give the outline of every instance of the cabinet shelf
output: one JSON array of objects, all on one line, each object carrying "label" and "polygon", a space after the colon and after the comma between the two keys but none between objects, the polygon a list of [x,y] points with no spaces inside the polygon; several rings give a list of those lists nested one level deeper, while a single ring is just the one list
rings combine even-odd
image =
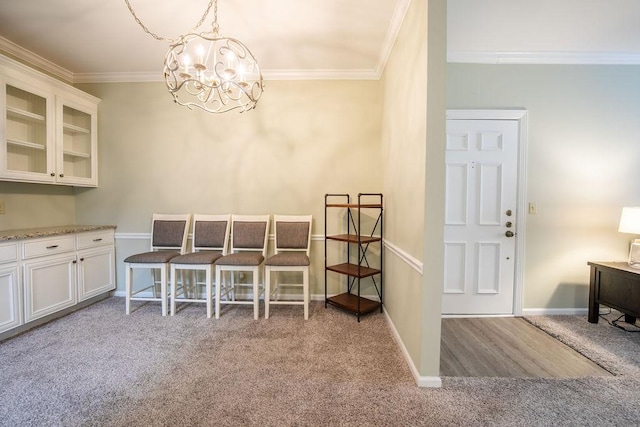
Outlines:
[{"label": "cabinet shelf", "polygon": [[65,133],[70,134],[85,134],[89,135],[91,133],[90,129],[85,128],[71,124],[67,123],[63,123],[63,129]]},{"label": "cabinet shelf", "polygon": [[[359,193],[357,199],[359,203],[352,203],[349,194],[325,194],[325,306],[332,305],[356,315],[359,322],[361,315],[367,314],[377,310],[383,311],[383,252],[381,248],[378,256],[380,268],[372,268],[367,257],[367,251],[371,243],[381,243],[383,239],[383,195],[379,193]],[[346,210],[346,223],[343,229],[347,233],[337,234],[328,234],[328,211],[332,208]],[[328,272],[336,273],[346,277],[346,292],[329,297],[327,286]],[[329,241],[343,243],[345,248],[346,262],[329,265],[327,261],[328,245]],[[361,297],[361,279],[369,279],[375,288],[379,301],[375,301]],[[364,226],[369,229],[370,233],[362,233],[362,227],[363,209],[373,209],[378,210],[374,223],[369,222],[369,214],[365,215]],[[333,201],[341,199],[347,203],[336,203]],[[379,203],[370,203],[374,201]]]},{"label": "cabinet shelf", "polygon": [[83,158],[87,159],[91,158],[91,155],[89,153],[77,152],[69,150],[66,150],[62,153],[66,156],[78,158]]},{"label": "cabinet shelf", "polygon": [[24,110],[15,107],[7,106],[6,109],[7,116],[11,118],[25,120],[31,122],[44,124],[46,121],[45,116],[37,114]]},{"label": "cabinet shelf", "polygon": [[7,139],[7,144],[10,145],[24,147],[37,150],[45,150],[46,146],[44,145],[31,142],[12,139]]}]

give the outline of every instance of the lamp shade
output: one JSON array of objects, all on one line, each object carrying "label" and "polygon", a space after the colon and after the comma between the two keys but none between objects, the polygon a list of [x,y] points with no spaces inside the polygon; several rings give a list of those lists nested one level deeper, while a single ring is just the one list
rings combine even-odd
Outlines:
[{"label": "lamp shade", "polygon": [[618,231],[624,233],[636,234],[640,234],[640,207],[624,207],[622,211],[621,217],[619,225]]}]

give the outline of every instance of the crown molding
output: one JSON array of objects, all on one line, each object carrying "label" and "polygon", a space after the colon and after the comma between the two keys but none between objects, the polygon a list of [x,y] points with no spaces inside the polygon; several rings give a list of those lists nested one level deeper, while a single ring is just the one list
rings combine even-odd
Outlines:
[{"label": "crown molding", "polygon": [[[113,83],[136,82],[164,82],[162,71],[146,72],[86,73],[73,73],[18,45],[0,36],[0,50],[4,51],[29,64],[37,67],[44,71],[59,77],[71,83]],[[314,69],[310,70],[296,69],[276,70],[278,69],[263,70],[263,76],[265,80],[379,80],[381,73],[380,66],[375,69]]]},{"label": "crown molding", "polygon": [[125,72],[103,73],[74,73],[73,83],[124,83],[147,82],[164,82],[162,71],[161,69],[156,72]]},{"label": "crown molding", "polygon": [[5,38],[0,36],[0,50],[5,52],[46,72],[63,79],[68,82],[73,82],[74,74],[70,71],[28,50]]},{"label": "crown molding", "polygon": [[[335,70],[295,70],[262,70],[264,80],[362,80],[378,80],[379,76],[376,70],[348,70],[343,69]],[[164,82],[163,76],[161,72],[140,72],[136,73],[97,73],[75,74],[73,80],[74,83],[112,83],[135,82]]]},{"label": "crown molding", "polygon": [[396,3],[396,8],[393,13],[391,21],[388,27],[387,33],[380,52],[380,56],[375,71],[376,75],[376,79],[380,79],[393,49],[395,43],[400,31],[406,15],[411,4],[411,0],[401,0]]},{"label": "crown molding", "polygon": [[262,72],[265,80],[377,80],[379,77],[376,69],[310,69],[304,70],[300,69],[272,70],[267,69]]},{"label": "crown molding", "polygon": [[560,64],[571,65],[636,65],[640,64],[640,53],[632,52],[526,52],[494,51],[449,51],[447,55],[447,62],[452,63],[499,64],[527,64],[531,65],[535,64],[548,65]]}]

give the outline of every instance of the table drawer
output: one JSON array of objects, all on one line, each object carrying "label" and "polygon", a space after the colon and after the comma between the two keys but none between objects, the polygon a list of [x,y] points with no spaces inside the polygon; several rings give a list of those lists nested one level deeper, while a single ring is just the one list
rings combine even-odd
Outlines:
[{"label": "table drawer", "polygon": [[75,236],[70,235],[68,236],[62,236],[54,238],[50,238],[30,241],[23,244],[23,257],[26,259],[57,254],[75,250]]},{"label": "table drawer", "polygon": [[17,243],[11,243],[13,244],[0,245],[0,264],[13,262],[17,262],[18,254]]},{"label": "table drawer", "polygon": [[107,245],[114,245],[114,233],[111,229],[106,231],[95,232],[89,233],[82,233],[77,236],[77,250],[83,249]]}]

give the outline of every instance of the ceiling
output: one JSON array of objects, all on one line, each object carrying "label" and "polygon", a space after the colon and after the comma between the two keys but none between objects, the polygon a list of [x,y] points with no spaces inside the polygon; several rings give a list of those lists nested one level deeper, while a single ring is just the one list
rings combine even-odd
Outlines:
[{"label": "ceiling", "polygon": [[[333,78],[378,79],[381,74],[411,0],[219,0],[218,21],[223,35],[238,38],[248,46],[257,57],[266,79],[298,79]],[[451,62],[640,63],[640,0],[448,0],[448,57]],[[0,5],[0,48],[73,82],[128,81],[158,81],[162,79],[162,65],[169,42],[156,40],[136,23],[123,0],[1,0]],[[207,7],[207,0],[160,1],[156,0],[129,0],[132,7],[144,25],[164,38],[174,38],[192,29]],[[198,31],[209,30],[213,15],[212,11]]]},{"label": "ceiling", "polygon": [[[369,0],[218,0],[218,17],[221,33],[225,36],[237,38],[247,45],[257,59],[266,78],[379,78],[411,0],[375,0],[375,8]],[[4,48],[9,44],[15,44],[55,64],[71,74],[71,81],[133,81],[162,79],[162,66],[169,42],[156,40],[136,23],[124,0],[2,0],[0,6],[0,37],[6,38]],[[151,31],[164,38],[175,38],[190,31],[202,16],[208,4],[207,0],[160,1],[156,0],[129,0],[131,6],[143,24]],[[213,9],[198,32],[211,30]]]}]

